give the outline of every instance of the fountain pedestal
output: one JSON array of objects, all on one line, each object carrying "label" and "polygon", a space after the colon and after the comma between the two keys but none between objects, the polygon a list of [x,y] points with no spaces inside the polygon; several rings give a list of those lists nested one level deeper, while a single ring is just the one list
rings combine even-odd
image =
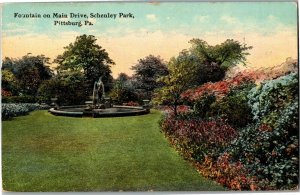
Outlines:
[{"label": "fountain pedestal", "polygon": [[150,103],[149,105],[150,101],[151,100],[143,100],[143,108],[147,110],[148,111],[150,111]]},{"label": "fountain pedestal", "polygon": [[104,104],[105,108],[111,108],[112,106],[111,102],[111,98],[109,97],[105,97],[104,100]]},{"label": "fountain pedestal", "polygon": [[50,106],[55,109],[57,109],[55,110],[59,109],[59,106],[57,102],[58,98],[52,98],[50,99],[51,101],[51,105]]}]

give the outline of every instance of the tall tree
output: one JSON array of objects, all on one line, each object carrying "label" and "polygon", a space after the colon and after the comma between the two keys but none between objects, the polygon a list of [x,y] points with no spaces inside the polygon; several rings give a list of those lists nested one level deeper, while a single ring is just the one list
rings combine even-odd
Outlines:
[{"label": "tall tree", "polygon": [[93,87],[95,81],[99,79],[100,76],[102,76],[102,80],[105,85],[107,91],[111,85],[113,79],[111,75],[111,65],[115,64],[108,54],[105,49],[104,49],[96,43],[97,39],[92,35],[84,35],[86,34],[76,37],[75,43],[70,43],[68,46],[64,47],[65,50],[63,54],[58,56],[53,62],[60,64],[57,68],[58,72],[67,71],[78,71],[83,72],[86,81],[87,93],[90,93]]},{"label": "tall tree", "polygon": [[19,59],[9,58],[5,58],[3,61],[2,70],[10,71],[14,76],[16,78],[16,82],[18,87],[18,95],[31,95],[35,96],[37,92],[39,85],[45,80],[46,80],[50,79],[53,75],[53,73],[49,66],[49,58],[44,56],[45,55],[32,56],[28,54]]},{"label": "tall tree", "polygon": [[253,48],[234,40],[228,39],[224,42],[220,44],[213,46],[210,45],[206,42],[200,39],[193,39],[189,42],[193,45],[189,50],[190,54],[196,57],[197,68],[196,71],[197,77],[193,84],[197,86],[202,84],[206,82],[214,82],[222,80],[225,76],[226,71],[230,68],[236,66],[237,64],[241,64],[246,65],[246,56],[249,55],[248,50]]},{"label": "tall tree", "polygon": [[137,64],[133,66],[132,65],[132,70],[134,70],[134,74],[133,76],[136,81],[136,87],[143,93],[145,97],[143,98],[151,99],[152,94],[154,90],[154,89],[158,88],[162,86],[162,82],[158,82],[157,80],[160,76],[164,76],[168,74],[168,69],[166,65],[166,62],[158,56],[149,55],[142,59],[139,59]]}]

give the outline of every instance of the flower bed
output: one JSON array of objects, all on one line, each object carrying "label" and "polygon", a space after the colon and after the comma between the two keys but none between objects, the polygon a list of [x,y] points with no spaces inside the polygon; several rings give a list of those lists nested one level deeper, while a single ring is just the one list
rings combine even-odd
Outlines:
[{"label": "flower bed", "polygon": [[[299,137],[298,86],[299,82],[297,73],[290,73],[290,74],[271,80],[263,82],[257,86],[252,87],[253,83],[246,80],[239,82],[233,82],[235,84],[227,88],[228,81],[223,81],[215,83],[208,83],[195,90],[195,95],[189,94],[182,94],[186,97],[194,104],[194,112],[182,112],[177,116],[169,113],[161,122],[161,126],[163,131],[170,141],[182,155],[193,163],[201,174],[216,181],[232,190],[290,190],[298,188],[299,179]],[[217,91],[224,96],[220,100],[214,98],[214,95],[218,96]],[[235,121],[242,117],[243,121],[237,122]]]},{"label": "flower bed", "polygon": [[43,105],[35,103],[2,103],[2,120],[4,120],[15,117],[28,114],[30,112],[36,110],[48,109],[51,108],[47,105]]}]

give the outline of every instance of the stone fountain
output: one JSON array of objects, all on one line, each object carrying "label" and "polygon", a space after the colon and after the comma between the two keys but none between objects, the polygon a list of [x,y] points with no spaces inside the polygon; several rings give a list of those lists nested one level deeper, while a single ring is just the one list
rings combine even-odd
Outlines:
[{"label": "stone fountain", "polygon": [[105,95],[105,89],[104,85],[102,81],[102,77],[100,77],[98,81],[95,81],[93,89],[93,93],[91,97],[92,100],[86,101],[85,105],[73,106],[58,106],[56,102],[57,97],[52,105],[54,106],[48,111],[55,115],[65,116],[80,117],[86,116],[99,117],[109,117],[126,116],[146,114],[150,113],[149,100],[144,100],[144,105],[140,107],[141,106],[129,106],[111,105],[111,99]]}]

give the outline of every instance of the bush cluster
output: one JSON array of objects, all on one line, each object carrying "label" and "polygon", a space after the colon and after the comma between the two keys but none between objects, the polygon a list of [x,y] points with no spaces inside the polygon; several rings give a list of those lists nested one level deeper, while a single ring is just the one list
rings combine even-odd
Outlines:
[{"label": "bush cluster", "polygon": [[25,115],[32,111],[37,110],[49,109],[50,108],[48,105],[44,105],[36,103],[17,103],[19,104],[13,103],[2,103],[2,120],[6,120],[17,116]]},{"label": "bush cluster", "polygon": [[2,96],[2,103],[34,103],[36,102],[36,98],[34,96],[30,96],[29,95],[25,96]]},{"label": "bush cluster", "polygon": [[170,139],[173,144],[179,149],[186,158],[190,159],[194,159],[198,161],[202,161],[206,156],[208,156],[215,159],[223,150],[237,135],[236,129],[234,129],[221,119],[217,120],[204,121],[204,120],[194,118],[186,119],[184,115],[180,117],[176,117],[168,116],[162,120],[161,125],[162,129]]},{"label": "bush cluster", "polygon": [[252,89],[249,94],[249,104],[253,104],[252,111],[255,122],[242,129],[238,138],[234,140],[228,150],[231,154],[234,160],[240,160],[250,170],[252,175],[256,175],[260,181],[259,186],[263,189],[289,189],[293,188],[298,184],[299,164],[299,147],[298,132],[299,128],[298,97],[298,76],[295,72],[289,75],[265,82],[260,87]]},{"label": "bush cluster", "polygon": [[298,132],[299,128],[298,97],[298,73],[290,73],[290,74],[271,80],[265,81],[257,86],[251,81],[241,82],[227,90],[221,98],[217,92],[210,89],[216,89],[223,91],[220,87],[224,82],[220,84],[214,83],[212,88],[207,84],[201,88],[201,94],[198,89],[197,98],[192,101],[193,107],[193,112],[182,113],[177,116],[170,114],[165,117],[161,122],[162,129],[175,147],[186,157],[192,161],[203,175],[213,179],[225,186],[233,190],[263,190],[296,189],[299,182],[298,178],[299,174],[299,139]]}]

